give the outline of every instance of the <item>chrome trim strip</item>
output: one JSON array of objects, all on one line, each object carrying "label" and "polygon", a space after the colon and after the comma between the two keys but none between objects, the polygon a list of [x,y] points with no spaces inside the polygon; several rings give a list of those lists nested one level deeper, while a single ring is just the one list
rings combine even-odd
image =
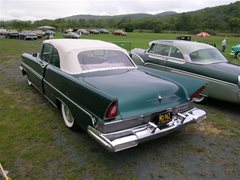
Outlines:
[{"label": "chrome trim strip", "polygon": [[186,62],[186,60],[182,59],[169,56],[160,55],[152,54],[149,53],[149,57],[155,59],[161,60],[167,62],[168,61],[180,64],[185,64]]},{"label": "chrome trim strip", "polygon": [[57,107],[57,105],[50,99],[45,95],[44,96],[56,109]]},{"label": "chrome trim strip", "polygon": [[236,86],[236,84],[232,83],[231,83],[224,81],[209,77],[193,73],[192,73],[185,71],[174,68],[168,67],[169,66],[164,66],[157,64],[147,62],[146,64],[145,62],[145,65],[149,64],[151,65],[155,65],[157,66],[166,68],[170,70],[170,72],[172,72],[184,75],[190,76],[196,78],[204,79],[204,80],[217,82],[221,84],[222,84],[226,85],[225,84],[229,85],[233,86],[232,85]]},{"label": "chrome trim strip", "polygon": [[179,64],[184,64],[187,62],[178,58],[170,57],[172,58],[170,58],[165,61],[170,62],[171,62]]},{"label": "chrome trim strip", "polygon": [[36,71],[26,64],[27,63],[22,62],[23,65],[27,67],[30,71],[40,79],[43,79],[43,76],[41,75]]},{"label": "chrome trim strip", "polygon": [[21,65],[20,65],[19,67],[22,72],[24,69]]},{"label": "chrome trim strip", "polygon": [[[124,119],[124,123],[129,122],[127,121],[132,122],[134,121],[132,120],[136,120],[138,122],[148,122],[150,120],[151,116],[153,113],[149,113],[151,114],[140,115],[132,118],[126,119]],[[193,108],[193,103],[191,102],[186,102],[186,103],[179,105],[173,108],[167,110],[170,110],[174,112],[182,111],[184,110],[188,110]],[[123,122],[123,120],[121,119],[112,121],[106,122],[104,122],[104,126],[110,125],[115,126],[120,125],[118,124]],[[158,113],[159,112],[154,112],[154,113]],[[166,109],[162,110],[162,111],[166,111],[164,110]]]},{"label": "chrome trim strip", "polygon": [[144,65],[145,62],[139,55],[133,52],[130,53],[133,54],[139,58],[142,62]]},{"label": "chrome trim strip", "polygon": [[96,69],[90,70],[86,70],[78,74],[82,74],[92,72],[106,71],[109,70],[126,70],[124,69],[128,70],[137,69],[137,67],[118,67],[114,68],[106,68]]},{"label": "chrome trim strip", "polygon": [[165,61],[167,60],[165,56],[157,55],[149,55],[150,58],[158,59],[159,60],[167,62]]}]

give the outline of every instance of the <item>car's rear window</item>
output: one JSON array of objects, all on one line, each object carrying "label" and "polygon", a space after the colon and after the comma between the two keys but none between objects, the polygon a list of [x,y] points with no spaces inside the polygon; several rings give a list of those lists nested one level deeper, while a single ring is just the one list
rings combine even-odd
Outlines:
[{"label": "car's rear window", "polygon": [[189,55],[191,59],[192,62],[202,64],[208,64],[222,62],[227,62],[228,60],[223,56],[221,52],[220,52],[216,49],[202,49],[197,51],[196,51],[190,54]]},{"label": "car's rear window", "polygon": [[94,70],[102,69],[115,68],[134,67],[135,67],[131,60],[129,58],[126,54],[120,51],[112,50],[92,50],[88,51],[85,51],[78,54],[78,57],[79,63],[83,71]]}]

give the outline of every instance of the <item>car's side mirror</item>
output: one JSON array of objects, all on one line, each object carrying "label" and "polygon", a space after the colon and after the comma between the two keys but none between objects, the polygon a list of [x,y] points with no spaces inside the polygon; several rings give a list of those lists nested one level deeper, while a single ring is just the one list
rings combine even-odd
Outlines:
[{"label": "car's side mirror", "polygon": [[36,58],[38,57],[38,53],[32,53],[32,56]]}]

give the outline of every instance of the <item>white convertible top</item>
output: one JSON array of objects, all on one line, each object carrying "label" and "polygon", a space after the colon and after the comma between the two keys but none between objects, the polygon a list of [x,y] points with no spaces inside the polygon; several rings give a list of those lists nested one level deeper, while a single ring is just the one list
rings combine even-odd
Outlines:
[{"label": "white convertible top", "polygon": [[55,47],[58,51],[60,59],[60,68],[64,71],[71,74],[77,74],[81,72],[82,72],[81,66],[79,64],[78,55],[80,52],[94,50],[113,50],[120,51],[128,55],[127,51],[124,49],[114,44],[107,42],[98,40],[80,39],[49,39],[51,40],[47,40],[43,41],[43,44],[49,44]]}]

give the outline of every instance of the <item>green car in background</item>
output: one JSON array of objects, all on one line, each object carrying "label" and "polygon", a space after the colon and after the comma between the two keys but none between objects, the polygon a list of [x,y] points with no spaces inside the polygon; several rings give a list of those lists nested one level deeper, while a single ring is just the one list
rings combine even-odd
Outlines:
[{"label": "green car in background", "polygon": [[240,60],[240,44],[238,45],[232,46],[231,51],[231,55],[235,56],[236,58]]},{"label": "green car in background", "polygon": [[205,80],[208,82],[204,91],[201,93],[199,98],[195,99],[195,102],[201,102],[209,97],[230,102],[240,103],[240,66],[232,63],[227,60],[218,49],[208,44],[189,41],[177,40],[158,40],[150,42],[150,46],[148,50],[137,48],[131,50],[131,55],[134,61],[139,65],[146,67],[162,70],[200,79]]},{"label": "green car in background", "polygon": [[92,40],[52,39],[43,41],[41,53],[28,54],[24,52],[20,68],[22,72],[27,78],[28,84],[33,86],[37,89],[56,107],[61,109],[64,122],[67,127],[71,129],[81,128],[89,133],[90,136],[110,151],[117,152],[135,146],[142,142],[166,135],[176,130],[189,124],[206,119],[206,113],[193,105],[192,100],[198,97],[199,93],[204,89],[205,81],[183,76],[177,76],[171,73],[165,72],[143,67],[138,68],[129,56],[127,51],[114,44],[102,41]]}]

